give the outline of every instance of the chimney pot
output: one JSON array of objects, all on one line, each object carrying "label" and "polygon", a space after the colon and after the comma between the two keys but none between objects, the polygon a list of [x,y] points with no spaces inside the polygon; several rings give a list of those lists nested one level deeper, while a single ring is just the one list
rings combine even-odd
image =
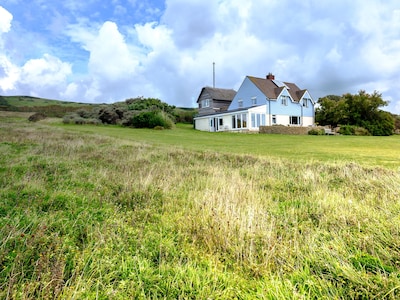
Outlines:
[{"label": "chimney pot", "polygon": [[266,79],[273,80],[275,79],[275,77],[272,73],[268,73],[268,76],[267,74]]}]

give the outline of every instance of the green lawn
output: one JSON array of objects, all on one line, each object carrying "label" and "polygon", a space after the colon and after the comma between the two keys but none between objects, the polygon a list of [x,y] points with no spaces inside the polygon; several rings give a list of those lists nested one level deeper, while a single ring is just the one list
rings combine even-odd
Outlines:
[{"label": "green lawn", "polygon": [[379,166],[391,168],[400,168],[400,136],[381,137],[337,136],[306,136],[284,135],[247,134],[229,133],[213,133],[197,131],[190,125],[179,124],[175,129],[159,131],[148,129],[133,129],[114,126],[91,126],[61,125],[64,129],[139,141],[162,146],[176,146],[185,149],[247,155],[252,155],[288,159],[305,163],[312,161],[355,163],[367,166]]}]

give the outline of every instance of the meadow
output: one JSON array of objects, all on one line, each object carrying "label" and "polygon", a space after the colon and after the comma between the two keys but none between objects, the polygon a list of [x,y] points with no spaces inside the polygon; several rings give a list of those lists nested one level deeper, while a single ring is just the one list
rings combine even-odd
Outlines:
[{"label": "meadow", "polygon": [[172,130],[142,130],[108,126],[63,125],[58,119],[29,123],[24,114],[0,113],[0,299],[350,299],[399,299],[400,290],[400,137],[292,136],[198,132],[183,124]]}]

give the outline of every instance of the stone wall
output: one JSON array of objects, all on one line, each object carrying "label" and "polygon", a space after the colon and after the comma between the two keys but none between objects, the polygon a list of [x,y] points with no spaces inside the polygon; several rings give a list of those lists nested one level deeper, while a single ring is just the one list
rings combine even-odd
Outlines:
[{"label": "stone wall", "polygon": [[260,126],[259,129],[259,133],[270,134],[281,134],[300,135],[307,135],[309,131],[316,127],[297,127],[291,126],[276,125],[274,126]]}]

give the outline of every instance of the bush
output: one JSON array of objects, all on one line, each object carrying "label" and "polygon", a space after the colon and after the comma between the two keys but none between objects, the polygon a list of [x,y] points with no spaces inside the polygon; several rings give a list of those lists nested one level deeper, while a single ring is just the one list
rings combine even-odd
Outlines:
[{"label": "bush", "polygon": [[340,134],[347,135],[366,136],[372,135],[371,134],[366,128],[350,125],[341,125],[339,131]]},{"label": "bush", "polygon": [[42,120],[46,118],[46,115],[42,113],[38,112],[34,114],[29,117],[28,120],[32,122],[36,122]]},{"label": "bush", "polygon": [[102,123],[101,122],[99,119],[93,118],[84,118],[79,115],[81,114],[75,113],[67,113],[63,118],[63,123],[66,124],[77,124],[81,125],[86,124],[98,125]]},{"label": "bush", "polygon": [[148,112],[143,112],[138,114],[133,117],[131,121],[131,125],[136,128],[154,128],[158,126],[168,129],[170,129],[174,126],[172,121],[165,113],[152,111],[146,111]]},{"label": "bush", "polygon": [[371,134],[368,130],[362,127],[355,127],[354,130],[354,135],[359,136],[370,136]]},{"label": "bush", "polygon": [[316,129],[315,128],[311,129],[309,132],[308,130],[308,135],[324,135],[325,133],[324,129]]}]

